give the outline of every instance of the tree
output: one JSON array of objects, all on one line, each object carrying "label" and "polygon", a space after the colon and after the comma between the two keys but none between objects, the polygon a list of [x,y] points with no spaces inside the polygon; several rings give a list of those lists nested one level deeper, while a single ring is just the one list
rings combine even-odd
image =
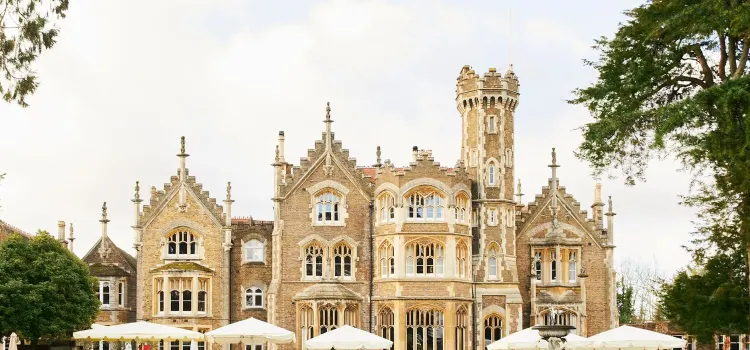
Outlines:
[{"label": "tree", "polygon": [[34,93],[38,85],[37,78],[31,65],[45,49],[50,49],[55,43],[59,31],[54,25],[53,20],[64,18],[70,0],[0,0],[0,74],[0,95],[8,102],[16,101],[20,106],[27,107],[26,97]]},{"label": "tree", "polygon": [[[595,174],[600,175],[606,170],[616,170],[624,174],[628,185],[644,179],[648,162],[654,156],[675,155],[697,180],[707,175],[720,197],[732,198],[733,209],[739,217],[738,238],[745,250],[744,256],[750,259],[750,131],[750,79],[747,65],[750,48],[750,0],[655,0],[627,12],[628,22],[621,25],[612,39],[602,38],[596,41],[595,47],[601,54],[597,61],[584,61],[598,71],[598,80],[589,87],[574,90],[575,98],[568,102],[587,106],[595,120],[582,128],[584,139],[577,152],[578,157],[591,163]],[[750,294],[750,262],[745,262],[744,281]]]},{"label": "tree", "polygon": [[70,340],[74,331],[88,329],[94,321],[99,310],[100,303],[95,293],[96,280],[90,276],[87,265],[66,249],[45,231],[38,231],[34,237],[27,241],[16,233],[0,244],[0,334],[18,333],[20,337],[30,340],[33,347],[41,340]]},{"label": "tree", "polygon": [[744,249],[740,249],[724,254],[718,254],[711,257],[703,268],[696,271],[682,271],[677,274],[673,282],[664,284],[662,292],[660,310],[668,319],[672,320],[684,331],[695,336],[700,344],[712,344],[714,333],[725,334],[741,334],[746,332],[750,316],[747,310],[750,306],[750,301],[747,297],[747,286],[743,281],[746,260],[744,256]]},{"label": "tree", "polygon": [[626,286],[623,279],[617,282],[617,304],[619,315],[619,323],[622,325],[633,323],[634,311],[633,302],[633,290],[632,286]]}]

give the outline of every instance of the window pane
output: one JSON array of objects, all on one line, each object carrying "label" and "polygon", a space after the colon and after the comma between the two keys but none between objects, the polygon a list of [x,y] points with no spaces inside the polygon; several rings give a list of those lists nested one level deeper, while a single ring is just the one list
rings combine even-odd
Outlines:
[{"label": "window pane", "polygon": [[179,311],[180,302],[179,301],[180,294],[179,291],[173,290],[170,294],[170,310],[173,311]]},{"label": "window pane", "polygon": [[183,310],[181,311],[192,311],[192,292],[188,290],[184,290],[182,294],[183,298]]}]

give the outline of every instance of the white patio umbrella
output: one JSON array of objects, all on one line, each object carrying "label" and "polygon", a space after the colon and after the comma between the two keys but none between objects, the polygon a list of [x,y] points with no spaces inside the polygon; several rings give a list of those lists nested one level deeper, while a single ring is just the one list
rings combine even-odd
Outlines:
[{"label": "white patio umbrella", "polygon": [[170,341],[181,340],[185,341],[192,340],[202,341],[204,338],[202,333],[165,325],[141,321],[136,322],[103,327],[99,327],[73,333],[74,339],[117,341],[129,341],[134,340],[137,342],[156,341],[161,340]]},{"label": "white patio umbrella", "polygon": [[13,332],[10,337],[9,342],[9,350],[17,350],[17,346],[18,338],[16,333],[14,332]]},{"label": "white patio umbrella", "polygon": [[593,342],[593,347],[598,350],[616,349],[649,350],[679,348],[685,347],[686,341],[672,336],[639,328],[628,326],[622,326],[587,338]]},{"label": "white patio umbrella", "polygon": [[295,341],[295,334],[285,329],[263,321],[253,318],[249,318],[242,321],[236,322],[216,329],[206,333],[206,337],[209,341],[220,344],[230,344],[243,343],[247,345],[259,345],[264,343],[285,344],[290,343]]},{"label": "white patio umbrella", "polygon": [[329,350],[333,349],[342,350],[371,350],[388,349],[392,346],[393,342],[389,340],[351,326],[346,325],[339,328],[313,338],[305,342],[305,348],[311,350]]},{"label": "white patio umbrella", "polygon": [[[514,333],[487,346],[487,350],[523,350],[544,349],[548,349],[548,342],[542,339],[538,330],[530,328],[525,329]],[[593,342],[583,337],[573,334],[569,334],[564,337],[565,341],[563,347],[567,349],[577,349],[590,348]]]}]

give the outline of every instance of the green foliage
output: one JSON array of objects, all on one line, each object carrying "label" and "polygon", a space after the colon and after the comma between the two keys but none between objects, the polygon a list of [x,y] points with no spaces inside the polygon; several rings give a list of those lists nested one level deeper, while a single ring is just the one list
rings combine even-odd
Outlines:
[{"label": "green foliage", "polygon": [[616,298],[617,306],[619,314],[619,323],[622,325],[633,323],[634,315],[635,312],[634,307],[634,300],[633,287],[625,285],[624,279],[617,282],[617,293]]},{"label": "green foliage", "polygon": [[66,249],[45,231],[40,231],[32,239],[27,240],[15,234],[0,244],[0,335],[16,332],[22,337],[36,342],[40,339],[57,340],[70,340],[74,331],[88,329],[95,320],[100,304],[95,292],[97,281],[90,276],[86,264]]},{"label": "green foliage", "polygon": [[726,254],[717,254],[708,259],[704,267],[699,271],[691,273],[686,271],[679,272],[672,283],[663,285],[661,300],[661,311],[664,316],[678,324],[682,329],[690,334],[695,335],[698,341],[703,344],[711,344],[713,340],[712,336],[716,332],[723,334],[739,334],[746,333],[747,325],[750,320],[750,315],[747,311],[750,307],[747,286],[744,282],[746,260],[743,249],[738,249]]},{"label": "green foliage", "polygon": [[[694,253],[699,264],[716,264],[730,252],[719,248],[734,245],[741,247],[731,251],[732,260],[741,255],[748,259],[750,248],[750,82],[748,62],[750,47],[750,0],[654,0],[625,13],[630,19],[620,26],[614,37],[597,39],[595,47],[601,54],[598,60],[584,62],[598,71],[598,80],[589,87],[574,90],[575,98],[568,102],[587,106],[595,120],[582,128],[584,139],[577,152],[578,157],[591,163],[596,176],[608,171],[621,172],[629,185],[645,178],[645,169],[653,157],[676,156],[699,184],[699,192],[686,199],[685,204],[702,208]],[[750,264],[745,260],[743,279],[731,279],[732,283],[745,284],[736,287],[750,293]],[[728,318],[726,324],[707,323],[715,329],[702,329],[703,333],[730,328],[732,324]],[[716,288],[727,289],[717,284],[703,284]],[[745,306],[743,312],[750,313],[750,306]],[[718,309],[711,312],[732,312]],[[673,319],[681,326],[682,319]],[[696,290],[702,296],[706,290]]]},{"label": "green foliage", "polygon": [[0,0],[0,95],[8,102],[16,101],[20,106],[27,107],[26,96],[34,93],[38,85],[37,77],[32,69],[31,65],[45,49],[49,49],[55,44],[59,30],[53,25],[53,20],[64,18],[69,4],[69,0]]}]

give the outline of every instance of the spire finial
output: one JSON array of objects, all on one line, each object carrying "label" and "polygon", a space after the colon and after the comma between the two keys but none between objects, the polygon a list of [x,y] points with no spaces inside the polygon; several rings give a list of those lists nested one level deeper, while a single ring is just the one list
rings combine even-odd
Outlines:
[{"label": "spire finial", "polygon": [[553,166],[557,165],[556,151],[554,147],[552,149],[552,154],[551,152],[552,158],[552,164]]},{"label": "spire finial", "polygon": [[135,201],[140,201],[140,197],[139,192],[140,190],[139,181],[136,181],[135,190],[135,195],[134,197]]},{"label": "spire finial", "polygon": [[70,240],[74,239],[74,230],[73,223],[70,223],[69,234],[69,238]]},{"label": "spire finial", "polygon": [[381,165],[381,147],[379,146],[377,146],[376,151],[376,162],[375,166],[377,167],[380,167]]},{"label": "spire finial", "polygon": [[521,181],[522,180],[518,179],[517,184],[517,191],[516,195],[518,198],[518,204],[522,204],[522,198],[524,194],[522,193],[521,186]]},{"label": "spire finial", "polygon": [[231,201],[231,191],[232,187],[231,186],[231,182],[227,182],[226,195],[227,201]]},{"label": "spire finial", "polygon": [[608,213],[612,214],[613,212],[613,207],[612,200],[611,196],[608,196]]},{"label": "spire finial", "polygon": [[102,219],[99,221],[105,223],[110,221],[107,218],[107,203],[105,202],[103,202],[102,209]]},{"label": "spire finial", "polygon": [[331,112],[330,103],[331,102],[327,102],[326,111],[326,122],[330,123],[331,121],[332,123],[330,112]]},{"label": "spire finial", "polygon": [[280,161],[280,150],[278,145],[276,145],[275,150],[275,161],[278,162]]},{"label": "spire finial", "polygon": [[185,154],[186,150],[185,143],[185,136],[181,136],[181,154]]}]

